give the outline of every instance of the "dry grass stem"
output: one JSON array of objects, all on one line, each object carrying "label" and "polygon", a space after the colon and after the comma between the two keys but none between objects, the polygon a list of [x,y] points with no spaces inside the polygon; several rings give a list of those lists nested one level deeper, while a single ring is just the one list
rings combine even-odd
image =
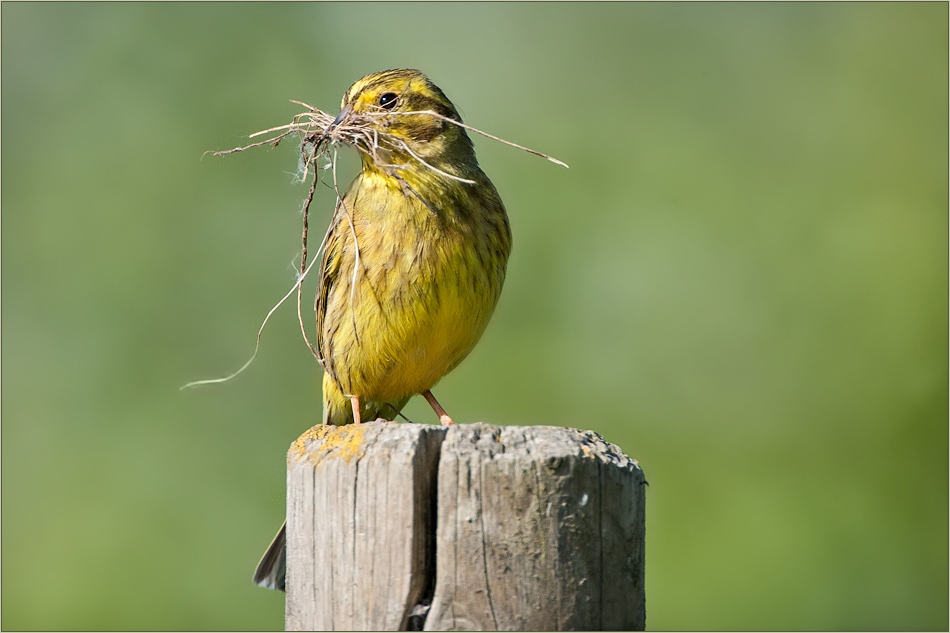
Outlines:
[{"label": "dry grass stem", "polygon": [[[273,306],[264,319],[259,329],[257,336],[255,349],[252,355],[244,365],[229,376],[213,379],[208,379],[189,382],[179,389],[182,390],[202,385],[222,383],[229,381],[237,376],[241,373],[252,363],[259,351],[262,333],[269,319],[272,315],[294,291],[300,287],[304,278],[314,263],[311,263],[290,290]],[[315,263],[317,259],[312,260]]]},{"label": "dry grass stem", "polygon": [[[309,269],[307,263],[308,218],[309,207],[311,203],[319,180],[315,174],[305,203],[303,212],[302,245],[300,271],[298,282],[296,285],[297,291],[297,309],[298,319],[301,329],[302,335],[308,347],[321,366],[326,370],[324,360],[314,348],[307,335],[302,315],[301,305],[302,293],[302,285]],[[318,251],[318,257],[325,245],[327,236],[325,235],[324,239]],[[317,260],[315,256],[313,262]]]}]

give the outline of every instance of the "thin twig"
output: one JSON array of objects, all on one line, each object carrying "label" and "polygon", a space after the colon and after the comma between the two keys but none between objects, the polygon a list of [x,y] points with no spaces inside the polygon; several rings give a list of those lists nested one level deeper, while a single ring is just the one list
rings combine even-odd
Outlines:
[{"label": "thin twig", "polygon": [[283,138],[293,132],[289,132],[282,135],[263,141],[258,142],[242,147],[238,147],[228,150],[213,152],[212,156],[221,156],[243,151],[263,145],[272,144],[276,146]]},{"label": "thin twig", "polygon": [[[312,201],[319,178],[319,174],[315,171],[310,189],[303,210],[302,249],[300,271],[300,282],[297,286],[297,307],[298,321],[300,325],[303,338],[313,355],[321,366],[324,366],[324,361],[320,354],[315,350],[306,333],[306,328],[303,321],[301,306],[301,301],[303,281],[306,275],[308,268],[306,267],[307,255],[308,223],[309,208]],[[316,255],[313,261],[317,261]],[[323,244],[320,249],[322,252]]]}]

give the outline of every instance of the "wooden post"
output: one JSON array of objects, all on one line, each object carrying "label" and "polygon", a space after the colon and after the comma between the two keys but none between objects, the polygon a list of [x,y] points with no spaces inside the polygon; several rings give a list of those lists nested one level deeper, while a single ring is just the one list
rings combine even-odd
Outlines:
[{"label": "wooden post", "polygon": [[309,430],[292,445],[287,455],[287,567],[285,623],[286,630],[316,630],[389,631],[404,630],[412,607],[421,601],[434,573],[434,509],[436,472],[440,445],[446,430],[437,426],[406,424],[369,423],[339,427],[319,425]]},{"label": "wooden post", "polygon": [[594,432],[558,427],[502,427],[479,424],[448,427],[387,423],[312,428],[295,443],[288,454],[288,536],[286,625],[288,630],[404,630],[424,625],[425,630],[643,630],[645,623],[644,574],[644,478],[638,464]]}]

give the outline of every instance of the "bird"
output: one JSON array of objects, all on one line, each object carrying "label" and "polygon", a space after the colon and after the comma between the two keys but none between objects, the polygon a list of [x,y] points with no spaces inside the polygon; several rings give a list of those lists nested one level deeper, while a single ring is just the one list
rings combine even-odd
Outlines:
[{"label": "bird", "polygon": [[[443,91],[417,69],[393,69],[367,75],[354,83],[344,94],[339,115],[323,133],[358,147],[362,168],[338,203],[330,223],[319,268],[316,303],[316,350],[323,366],[323,424],[360,424],[363,420],[392,419],[414,395],[423,395],[444,426],[454,422],[430,391],[440,379],[460,364],[480,339],[498,303],[513,241],[506,209],[489,177],[482,171],[459,112]],[[286,528],[284,524],[260,562],[252,580],[260,586],[284,590],[286,566]],[[337,134],[343,129],[356,129],[360,134]]]}]

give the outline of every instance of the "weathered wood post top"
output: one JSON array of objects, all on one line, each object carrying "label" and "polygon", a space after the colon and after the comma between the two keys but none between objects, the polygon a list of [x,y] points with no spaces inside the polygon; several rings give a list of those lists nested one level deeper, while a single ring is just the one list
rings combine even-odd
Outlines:
[{"label": "weathered wood post top", "polygon": [[286,625],[287,630],[642,630],[645,625],[644,564],[644,475],[636,462],[594,432],[560,427],[504,427],[478,424],[447,427],[377,422],[340,427],[316,426],[300,437],[288,451]]}]

